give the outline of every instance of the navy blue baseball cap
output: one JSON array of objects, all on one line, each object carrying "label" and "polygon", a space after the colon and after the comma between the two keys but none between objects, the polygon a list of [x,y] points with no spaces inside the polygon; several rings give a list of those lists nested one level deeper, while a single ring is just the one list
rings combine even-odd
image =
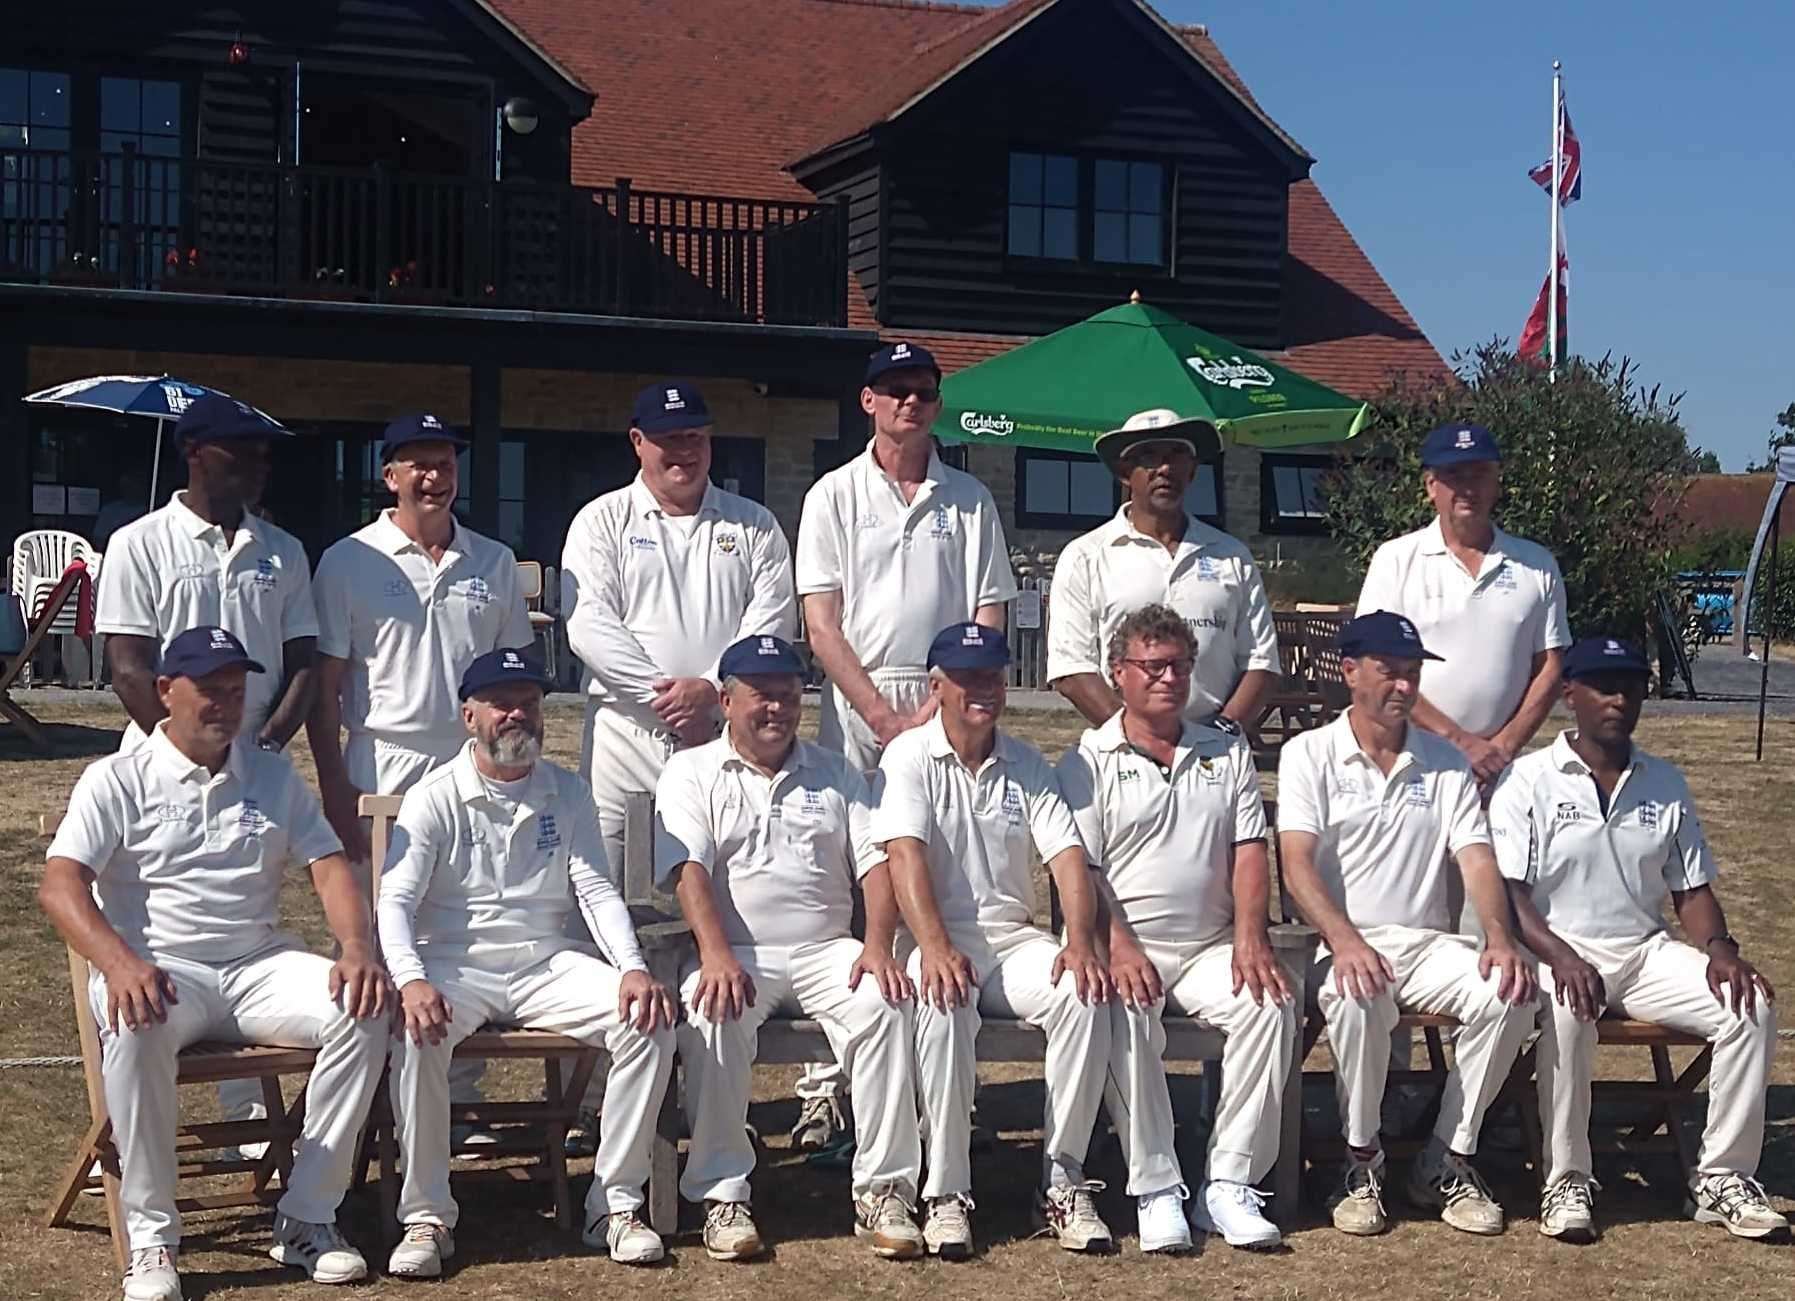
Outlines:
[{"label": "navy blue baseball cap", "polygon": [[719,660],[718,673],[719,678],[760,674],[803,675],[806,669],[803,659],[792,645],[777,636],[756,635],[740,639],[725,650]]},{"label": "navy blue baseball cap", "polygon": [[1336,642],[1340,654],[1345,657],[1376,655],[1407,659],[1440,660],[1444,658],[1426,650],[1414,625],[1407,617],[1389,611],[1379,610],[1351,619],[1339,631]]},{"label": "navy blue baseball cap", "polygon": [[1479,425],[1467,423],[1455,423],[1436,428],[1426,435],[1421,445],[1420,460],[1424,469],[1476,462],[1498,462],[1502,459],[1496,439],[1489,430]]},{"label": "navy blue baseball cap", "polygon": [[524,648],[500,648],[477,657],[465,670],[459,686],[459,699],[464,701],[481,691],[494,686],[518,682],[535,683],[546,691],[552,682],[540,663]]},{"label": "navy blue baseball cap", "polygon": [[870,386],[877,378],[893,370],[917,368],[933,371],[938,383],[943,373],[931,352],[919,345],[899,340],[882,348],[870,355],[863,382]]},{"label": "navy blue baseball cap", "polygon": [[263,665],[250,656],[240,640],[224,628],[212,625],[200,625],[176,635],[162,651],[159,676],[199,678],[225,667],[241,666],[252,672],[261,673],[266,671]]},{"label": "navy blue baseball cap", "polygon": [[383,432],[382,461],[390,461],[398,449],[408,444],[423,441],[447,443],[459,448],[469,446],[468,442],[431,413],[414,413],[401,416],[389,424]]},{"label": "navy blue baseball cap", "polygon": [[703,396],[695,386],[683,381],[662,381],[645,387],[636,395],[631,420],[631,427],[649,435],[676,432],[710,425],[712,420]]},{"label": "navy blue baseball cap", "polygon": [[975,623],[956,623],[941,630],[932,641],[927,654],[926,664],[928,668],[957,669],[981,669],[1007,666],[1011,661],[1011,653],[1004,632]]},{"label": "navy blue baseball cap", "polygon": [[174,430],[175,442],[188,445],[229,440],[267,440],[294,436],[292,432],[264,413],[249,404],[221,393],[211,392],[193,401],[179,417]]},{"label": "navy blue baseball cap", "polygon": [[1650,669],[1646,657],[1638,648],[1629,642],[1607,637],[1591,637],[1578,640],[1566,651],[1563,662],[1563,678],[1570,680],[1612,673],[1649,675]]}]

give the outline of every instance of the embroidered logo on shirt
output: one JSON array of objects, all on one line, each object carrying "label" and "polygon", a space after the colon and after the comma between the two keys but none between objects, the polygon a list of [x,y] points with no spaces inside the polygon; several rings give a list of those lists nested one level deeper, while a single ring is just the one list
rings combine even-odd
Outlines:
[{"label": "embroidered logo on shirt", "polygon": [[202,563],[189,563],[180,565],[176,568],[174,576],[176,581],[182,581],[201,580],[210,577],[213,572],[210,566]]},{"label": "embroidered logo on shirt", "polygon": [[539,852],[556,849],[561,845],[561,837],[554,816],[548,813],[539,815],[535,849]]},{"label": "embroidered logo on shirt", "polygon": [[652,537],[632,534],[628,539],[629,546],[634,549],[651,551],[658,550],[658,541]]},{"label": "embroidered logo on shirt", "polygon": [[400,598],[412,594],[413,589],[410,583],[403,579],[389,579],[384,584],[383,593],[386,598]]},{"label": "embroidered logo on shirt", "polygon": [[1661,807],[1656,801],[1642,801],[1637,808],[1638,821],[1642,828],[1655,831],[1658,827]]},{"label": "embroidered logo on shirt", "polygon": [[1197,557],[1196,570],[1196,576],[1199,580],[1208,581],[1220,581],[1220,567],[1214,558],[1206,555]]},{"label": "embroidered logo on shirt", "polygon": [[261,558],[256,561],[255,575],[252,580],[253,586],[263,589],[273,589],[277,583],[277,577],[273,560],[266,558]]},{"label": "embroidered logo on shirt", "polygon": [[803,788],[801,805],[798,811],[808,816],[821,816],[825,810],[822,792],[815,788]]},{"label": "embroidered logo on shirt", "polygon": [[942,540],[951,538],[954,534],[953,523],[947,508],[943,505],[939,505],[933,508],[931,528],[929,535],[932,539]]},{"label": "embroidered logo on shirt", "polygon": [[1118,783],[1128,782],[1138,780],[1141,774],[1137,768],[1127,767],[1119,770],[1117,776]]},{"label": "embroidered logo on shirt", "polygon": [[1024,811],[1022,798],[1020,790],[1014,784],[1006,787],[1003,802],[1003,811],[1009,823],[1013,825],[1020,824],[1023,820]]},{"label": "embroidered logo on shirt", "polygon": [[733,533],[720,533],[715,536],[715,545],[717,552],[723,555],[730,555],[736,553],[738,546],[738,537]]},{"label": "embroidered logo on shirt", "polygon": [[1518,579],[1512,566],[1505,560],[1492,579],[1491,586],[1496,589],[1507,591],[1515,591],[1518,587]]},{"label": "embroidered logo on shirt", "polygon": [[490,588],[484,579],[476,576],[468,579],[464,587],[464,596],[469,605],[483,606],[491,601],[492,597]]},{"label": "embroidered logo on shirt", "polygon": [[187,810],[175,805],[159,805],[154,810],[154,819],[160,823],[184,823],[188,821]]},{"label": "embroidered logo on shirt", "polygon": [[1554,815],[1554,824],[1581,821],[1582,812],[1579,806],[1575,803],[1566,801],[1557,803]]},{"label": "embroidered logo on shirt", "polygon": [[864,514],[855,520],[855,528],[860,529],[869,529],[878,527],[882,522],[879,516],[875,514]]},{"label": "embroidered logo on shirt", "polygon": [[1410,807],[1430,807],[1432,801],[1424,776],[1417,774],[1407,779],[1405,783],[1404,804]]},{"label": "embroidered logo on shirt", "polygon": [[257,800],[246,797],[242,802],[239,815],[238,824],[239,829],[249,835],[258,835],[268,827],[270,821],[260,809]]}]

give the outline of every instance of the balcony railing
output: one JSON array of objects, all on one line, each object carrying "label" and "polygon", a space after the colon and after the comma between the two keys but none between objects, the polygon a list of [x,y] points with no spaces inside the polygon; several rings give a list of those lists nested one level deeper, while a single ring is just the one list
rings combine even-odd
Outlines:
[{"label": "balcony railing", "polygon": [[379,166],[357,169],[228,163],[148,155],[128,149],[116,154],[0,149],[0,279],[103,285],[135,289],[550,310],[664,318],[829,326],[846,325],[846,212],[840,205],[640,190],[624,179],[607,188],[398,174]]}]

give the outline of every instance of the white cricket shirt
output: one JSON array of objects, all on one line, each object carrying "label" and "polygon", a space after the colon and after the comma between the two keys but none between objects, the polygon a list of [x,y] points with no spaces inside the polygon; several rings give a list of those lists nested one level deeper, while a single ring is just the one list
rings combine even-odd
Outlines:
[{"label": "white cricket shirt", "polygon": [[[228,545],[223,530],[186,508],[183,491],[174,494],[167,505],[117,530],[109,544],[98,585],[95,627],[99,634],[153,637],[160,648],[178,634],[199,625],[218,625],[235,635],[267,672],[248,676],[241,738],[253,739],[271,712],[283,679],[284,643],[320,633],[310,588],[310,567],[302,544],[292,535],[247,511]],[[143,735],[133,722],[127,729],[122,748],[133,748]]]},{"label": "white cricket shirt", "polygon": [[1115,518],[1068,543],[1054,569],[1048,636],[1048,680],[1095,672],[1107,680],[1110,637],[1126,615],[1149,604],[1166,604],[1181,615],[1198,643],[1187,714],[1194,719],[1210,719],[1228,700],[1246,671],[1281,671],[1275,627],[1261,574],[1246,545],[1194,517],[1187,517],[1186,533],[1174,553],[1133,528],[1124,505]]},{"label": "white cricket shirt", "polygon": [[1404,749],[1387,775],[1364,753],[1350,727],[1351,709],[1325,727],[1301,733],[1285,743],[1279,758],[1278,832],[1308,832],[1320,838],[1315,860],[1323,881],[1355,927],[1392,925],[1443,930],[1448,928],[1447,860],[1472,845],[1491,841],[1473,773],[1463,755],[1446,741],[1412,724],[1407,728]]},{"label": "white cricket shirt", "polygon": [[276,941],[280,887],[288,865],[307,866],[342,849],[316,798],[285,758],[238,742],[231,747],[226,765],[215,775],[190,759],[167,738],[165,723],[153,729],[144,743],[90,764],[77,783],[46,858],[72,858],[95,873],[97,901],[108,922],[138,956],[153,961],[164,956],[214,964],[228,962],[258,951]]},{"label": "white cricket shirt", "polygon": [[1631,766],[1623,772],[1604,814],[1591,770],[1570,746],[1567,730],[1549,747],[1518,758],[1504,776],[1492,797],[1489,816],[1498,863],[1505,878],[1526,883],[1542,918],[1558,933],[1599,940],[1643,940],[1665,928],[1664,908],[1668,895],[1714,882],[1718,873],[1683,773],[1673,764],[1634,747]]},{"label": "white cricket shirt", "polygon": [[425,977],[424,959],[435,956],[525,964],[532,946],[563,947],[566,916],[577,905],[613,964],[622,970],[645,969],[626,906],[608,879],[602,838],[588,785],[574,773],[539,759],[513,799],[475,767],[471,739],[456,757],[428,773],[404,795],[385,869],[380,874],[377,919],[388,970],[397,986]]},{"label": "white cricket shirt", "polygon": [[1243,738],[1187,721],[1178,742],[1169,779],[1152,758],[1135,750],[1124,734],[1121,710],[1099,727],[1087,730],[1057,766],[1060,787],[1078,825],[1090,863],[1105,874],[1124,918],[1140,938],[1171,943],[1212,943],[1230,938],[1234,918],[1231,853],[1233,846],[1266,838],[1263,800],[1249,745]]},{"label": "white cricket shirt", "polygon": [[782,770],[768,778],[737,754],[727,733],[714,741],[670,756],[656,790],[655,869],[657,881],[666,881],[681,864],[694,861],[707,871],[727,938],[732,945],[789,945],[848,936],[852,928],[852,884],[886,859],[870,839],[871,800],[864,777],[841,756],[799,739]]},{"label": "white cricket shirt", "polygon": [[964,765],[950,745],[939,714],[927,723],[903,733],[883,751],[872,838],[879,846],[907,836],[924,842],[939,913],[951,934],[964,934],[979,929],[1004,929],[1032,924],[1034,894],[1031,867],[1036,852],[1043,862],[1083,842],[1051,768],[1037,749],[998,730],[993,752],[974,773]]},{"label": "white cricket shirt", "polygon": [[1401,614],[1413,621],[1426,648],[1444,659],[1424,662],[1420,686],[1427,700],[1468,731],[1486,738],[1507,724],[1521,703],[1532,674],[1532,657],[1539,653],[1571,644],[1564,587],[1557,561],[1541,546],[1498,529],[1478,574],[1471,574],[1447,549],[1438,517],[1424,528],[1382,544],[1371,561],[1358,599],[1358,615],[1381,609]]},{"label": "white cricket shirt", "polygon": [[709,485],[694,518],[667,517],[639,476],[629,485],[593,500],[573,519],[563,551],[563,571],[573,599],[567,622],[570,644],[587,669],[589,694],[656,731],[664,726],[649,704],[657,694],[649,684],[663,677],[709,677],[714,683],[720,653],[742,637],[768,634],[794,640],[797,622],[789,546],[774,516],[759,504]]},{"label": "white cricket shirt", "polygon": [[348,737],[345,755],[350,781],[363,791],[377,791],[374,743],[381,740],[446,761],[467,739],[458,699],[460,678],[474,658],[498,648],[532,646],[533,636],[512,550],[456,523],[452,539],[439,562],[394,523],[390,509],[355,533],[334,543],[322,556],[312,585],[319,623],[318,652],[349,661],[342,709]]},{"label": "white cricket shirt", "polygon": [[1007,603],[1017,594],[1000,517],[990,491],[974,477],[945,465],[932,451],[925,479],[907,504],[896,481],[877,464],[870,444],[862,454],[819,479],[806,495],[798,532],[797,589],[800,596],[833,591],[842,592],[842,632],[865,669],[922,669],[933,636],[950,623],[971,621],[979,607]]}]

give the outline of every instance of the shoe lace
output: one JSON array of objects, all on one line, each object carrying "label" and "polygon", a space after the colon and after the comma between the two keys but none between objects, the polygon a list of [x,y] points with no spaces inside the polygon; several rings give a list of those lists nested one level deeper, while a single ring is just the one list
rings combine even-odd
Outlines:
[{"label": "shoe lace", "polygon": [[751,1217],[744,1202],[713,1202],[707,1210],[705,1224],[706,1230],[730,1228],[743,1224],[751,1224]]},{"label": "shoe lace", "polygon": [[132,1251],[128,1273],[132,1275],[142,1274],[161,1269],[170,1269],[174,1268],[172,1258],[167,1248],[163,1246],[153,1246]]},{"label": "shoe lace", "polygon": [[1760,1182],[1752,1177],[1734,1173],[1709,1180],[1709,1191],[1718,1203],[1723,1214],[1731,1218],[1744,1211],[1771,1210],[1766,1191]]},{"label": "shoe lace", "polygon": [[1477,1171],[1470,1163],[1454,1153],[1449,1152],[1442,1164],[1439,1186],[1443,1198],[1447,1204],[1454,1204],[1465,1199],[1476,1198],[1493,1204],[1495,1199],[1491,1190]]},{"label": "shoe lace", "polygon": [[1593,1209],[1593,1193],[1599,1190],[1599,1184],[1593,1179],[1572,1177],[1559,1180],[1547,1189],[1542,1199],[1542,1211],[1551,1211],[1564,1206],[1589,1212]]},{"label": "shoe lace", "polygon": [[937,1223],[938,1227],[958,1233],[966,1231],[969,1226],[968,1212],[976,1206],[968,1194],[953,1194],[931,1200],[929,1206],[929,1218]]},{"label": "shoe lace", "polygon": [[1374,1162],[1349,1159],[1344,1172],[1343,1187],[1345,1197],[1349,1199],[1368,1199],[1374,1202],[1381,1212],[1383,1208],[1381,1169]]},{"label": "shoe lace", "polygon": [[1224,1194],[1245,1210],[1255,1215],[1259,1215],[1270,1195],[1250,1184],[1219,1181]]},{"label": "shoe lace", "polygon": [[328,1252],[348,1249],[348,1244],[336,1223],[295,1222],[295,1237],[299,1243],[321,1254]]},{"label": "shoe lace", "polygon": [[632,1209],[627,1211],[611,1212],[607,1228],[612,1235],[619,1235],[647,1228],[638,1211]]},{"label": "shoe lace", "polygon": [[903,1195],[893,1191],[874,1194],[876,1201],[873,1218],[876,1227],[897,1227],[911,1224],[913,1220],[913,1212],[910,1203]]},{"label": "shoe lace", "polygon": [[435,1245],[441,1227],[427,1222],[408,1224],[405,1229],[404,1238],[405,1243]]},{"label": "shoe lace", "polygon": [[815,1124],[821,1124],[833,1129],[843,1128],[843,1117],[833,1097],[815,1097],[803,1100],[800,1111],[798,1127],[801,1131]]},{"label": "shoe lace", "polygon": [[1104,1190],[1106,1185],[1103,1181],[1086,1180],[1081,1182],[1052,1190],[1049,1195],[1057,1202],[1072,1225],[1082,1228],[1100,1227],[1102,1223],[1096,1207],[1095,1194]]}]

